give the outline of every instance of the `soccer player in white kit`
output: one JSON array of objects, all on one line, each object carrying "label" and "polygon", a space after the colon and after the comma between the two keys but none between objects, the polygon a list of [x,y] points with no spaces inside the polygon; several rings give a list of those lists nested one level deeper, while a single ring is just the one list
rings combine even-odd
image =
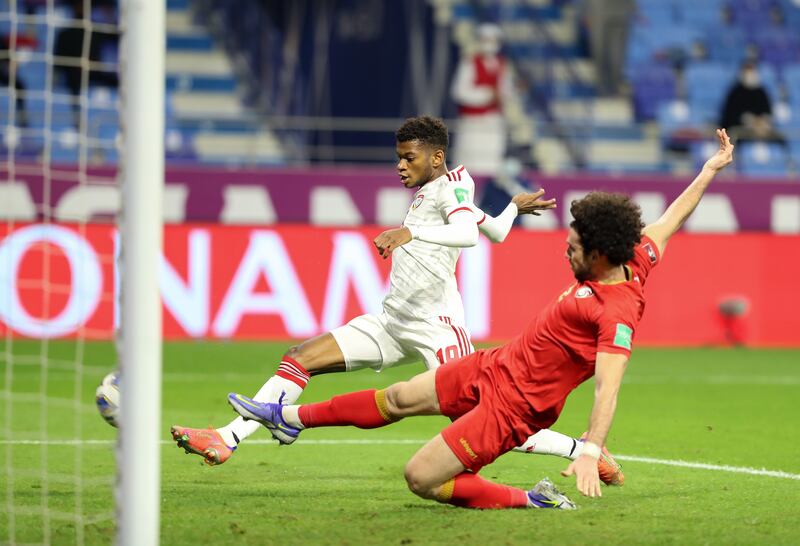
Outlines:
[{"label": "soccer player in white kit", "polygon": [[[542,200],[543,191],[517,195],[503,212],[494,219],[473,205],[474,181],[462,165],[448,172],[445,162],[449,134],[442,120],[430,117],[409,118],[397,131],[398,176],[407,188],[417,188],[402,227],[386,231],[375,237],[374,244],[383,258],[392,257],[389,291],[383,302],[383,312],[377,315],[367,314],[355,318],[345,325],[292,347],[284,356],[276,372],[253,397],[256,401],[292,404],[298,399],[312,375],[369,368],[377,370],[421,360],[429,370],[474,351],[465,323],[463,306],[456,282],[455,269],[461,249],[475,245],[481,231],[493,242],[503,242],[518,214],[537,214],[539,210],[555,208],[555,200]],[[259,423],[238,418],[220,429],[195,429],[173,425],[171,432],[180,447],[203,457],[210,466],[225,462],[241,442],[259,428]],[[519,450],[577,458],[582,447],[581,441],[544,429],[530,438]],[[622,475],[617,464],[609,457],[601,460],[601,474],[608,478],[607,483],[621,483]],[[293,438],[283,438],[280,431],[270,431],[284,443],[291,443]]]}]

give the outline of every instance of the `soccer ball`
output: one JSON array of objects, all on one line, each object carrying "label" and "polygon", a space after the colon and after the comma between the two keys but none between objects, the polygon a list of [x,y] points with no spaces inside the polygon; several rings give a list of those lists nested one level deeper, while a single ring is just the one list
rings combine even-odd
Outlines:
[{"label": "soccer ball", "polygon": [[120,393],[119,388],[119,372],[115,371],[110,373],[104,377],[102,381],[97,387],[95,401],[99,412],[106,422],[115,427],[118,427]]}]

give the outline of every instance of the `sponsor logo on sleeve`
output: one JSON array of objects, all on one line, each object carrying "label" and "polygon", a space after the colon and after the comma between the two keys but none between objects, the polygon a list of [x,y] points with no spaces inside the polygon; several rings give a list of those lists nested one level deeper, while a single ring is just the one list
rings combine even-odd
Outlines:
[{"label": "sponsor logo on sleeve", "polygon": [[454,193],[458,203],[460,203],[468,201],[469,194],[468,190],[467,190],[463,188],[455,188]]},{"label": "sponsor logo on sleeve", "polygon": [[577,284],[578,283],[575,283],[572,285],[559,296],[558,301],[559,302],[560,302],[566,297],[570,294]]},{"label": "sponsor logo on sleeve", "polygon": [[657,255],[655,251],[650,243],[645,243],[643,246],[645,250],[646,251],[651,263],[654,264],[657,262]]},{"label": "sponsor logo on sleeve", "polygon": [[626,349],[630,350],[631,348],[633,330],[628,326],[621,323],[617,323],[616,327],[616,331],[613,343],[613,345]]}]

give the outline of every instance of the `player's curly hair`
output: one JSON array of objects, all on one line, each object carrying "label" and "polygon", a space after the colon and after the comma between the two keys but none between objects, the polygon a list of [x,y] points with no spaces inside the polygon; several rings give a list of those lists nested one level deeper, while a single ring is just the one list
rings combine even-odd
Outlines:
[{"label": "player's curly hair", "polygon": [[396,141],[403,142],[417,140],[427,145],[441,149],[446,152],[449,142],[447,126],[441,119],[429,116],[421,116],[406,119],[405,121],[396,132]]},{"label": "player's curly hair", "polygon": [[594,250],[607,257],[609,263],[616,266],[625,264],[633,258],[635,246],[641,241],[641,232],[644,227],[641,217],[641,209],[628,195],[596,191],[589,194],[581,199],[572,201],[570,211],[574,219],[570,225],[577,233],[580,238],[584,254],[587,255]]}]

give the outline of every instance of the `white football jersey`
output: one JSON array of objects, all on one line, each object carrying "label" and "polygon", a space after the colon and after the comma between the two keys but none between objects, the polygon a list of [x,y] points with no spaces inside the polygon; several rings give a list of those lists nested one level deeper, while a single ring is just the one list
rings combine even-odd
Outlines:
[{"label": "white football jersey", "polygon": [[[396,249],[392,254],[391,282],[389,291],[383,302],[384,310],[389,314],[422,319],[435,316],[446,316],[464,325],[463,303],[456,284],[455,270],[461,249],[417,240],[412,241]],[[472,214],[470,207],[474,198],[474,181],[462,165],[421,187],[417,191],[403,223],[404,226],[437,226],[446,224],[450,215],[455,213]],[[470,212],[462,212],[463,208]]]}]

